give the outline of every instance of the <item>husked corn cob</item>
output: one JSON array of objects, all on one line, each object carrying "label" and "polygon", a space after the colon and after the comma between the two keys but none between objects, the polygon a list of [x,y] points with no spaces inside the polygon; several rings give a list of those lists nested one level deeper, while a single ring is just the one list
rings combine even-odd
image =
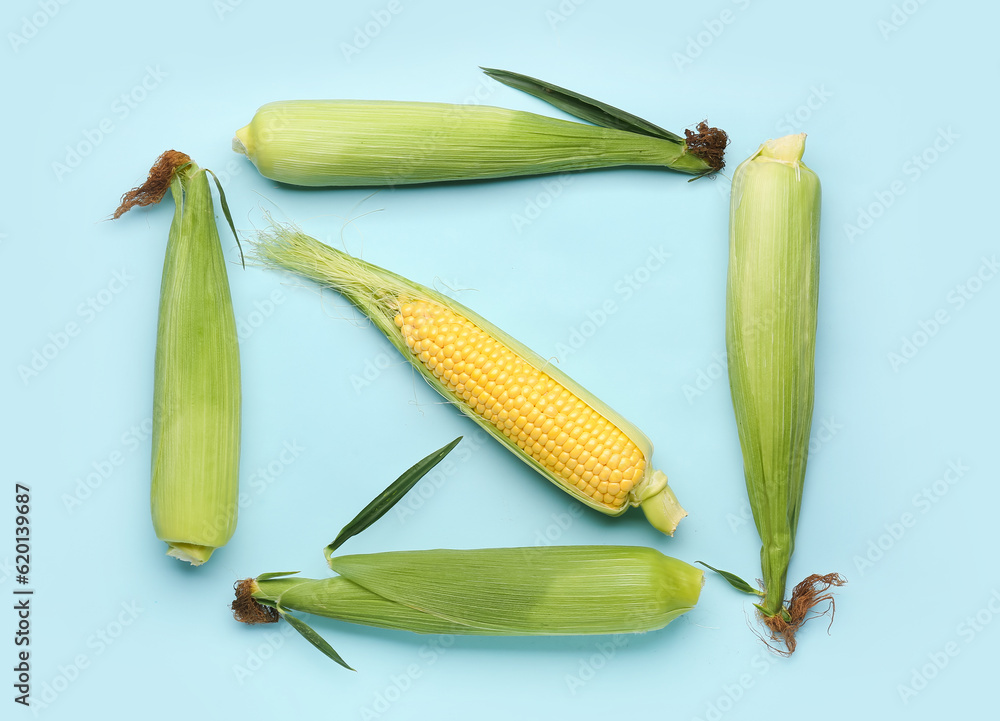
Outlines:
[{"label": "husked corn cob", "polygon": [[685,514],[668,485],[666,474],[651,467],[652,444],[640,431],[551,364],[466,307],[426,287],[338,251],[293,229],[277,227],[259,237],[256,254],[267,264],[289,270],[342,293],[363,311],[436,390],[545,477],[589,506],[610,515],[621,515],[631,506],[640,504],[652,525],[670,535]]}]

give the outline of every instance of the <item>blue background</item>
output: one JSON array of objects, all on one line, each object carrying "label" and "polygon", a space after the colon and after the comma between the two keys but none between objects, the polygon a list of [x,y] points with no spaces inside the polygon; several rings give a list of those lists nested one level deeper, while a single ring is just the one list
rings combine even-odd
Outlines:
[{"label": "blue background", "polygon": [[[998,491],[996,328],[1000,280],[971,281],[996,258],[996,176],[987,154],[996,115],[996,6],[985,3],[636,2],[597,0],[472,3],[188,1],[152,5],[14,0],[2,11],[4,165],[0,225],[4,490],[0,500],[0,593],[12,591],[14,482],[32,487],[32,665],[35,712],[52,719],[104,718],[120,708],[153,719],[323,714],[345,719],[627,717],[756,719],[771,715],[924,719],[991,713],[1000,627],[995,521]],[[709,576],[699,606],[663,631],[629,638],[429,638],[317,620],[317,627],[360,672],[341,671],[282,626],[245,628],[230,618],[231,583],[238,578],[289,568],[323,576],[322,547],[358,509],[412,462],[462,433],[464,449],[395,511],[344,550],[531,545],[542,542],[644,544],[756,578],[758,541],[749,517],[723,355],[729,172],[763,140],[801,130],[809,134],[805,160],[823,179],[822,268],[814,435],[792,578],[839,570],[850,580],[838,593],[836,619],[807,624],[794,658],[777,658],[756,638],[751,602]],[[448,292],[562,367],[646,432],[689,515],[673,540],[656,534],[637,511],[613,520],[574,504],[444,404],[342,300],[274,272],[238,267],[235,246],[224,238],[241,343],[244,386],[243,507],[235,539],[198,570],[168,559],[148,516],[149,425],[157,301],[171,202],[106,223],[121,193],[143,179],[156,155],[173,146],[221,175],[241,232],[262,227],[264,211],[388,268]],[[706,118],[732,135],[727,172],[711,181],[633,169],[440,187],[301,191],[278,187],[229,149],[231,136],[266,101],[305,97],[477,101],[557,115],[541,102],[488,80],[478,65],[517,70],[587,93],[678,132]],[[15,614],[1,613],[0,669],[13,667]],[[670,255],[628,298],[622,289],[656,250]],[[617,307],[582,345],[569,342],[609,299]],[[10,670],[0,674],[4,718],[31,713],[13,704]],[[65,340],[36,376],[22,372],[53,338]]]}]

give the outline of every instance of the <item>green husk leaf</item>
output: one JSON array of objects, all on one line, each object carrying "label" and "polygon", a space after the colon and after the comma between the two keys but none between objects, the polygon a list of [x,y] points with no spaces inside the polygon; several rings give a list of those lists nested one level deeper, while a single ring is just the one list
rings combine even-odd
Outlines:
[{"label": "green husk leaf", "polygon": [[374,523],[393,507],[421,479],[453,450],[462,439],[462,435],[458,438],[419,461],[401,475],[361,511],[354,519],[344,526],[334,541],[325,548],[324,552],[328,563],[332,554],[348,539],[360,533]]},{"label": "green husk leaf", "polygon": [[222,185],[218,178],[214,172],[206,169],[212,175],[220,197],[220,202],[226,219],[237,243],[241,258],[241,265],[245,270],[245,259],[240,240],[235,228],[233,220],[226,198]]},{"label": "green husk leaf", "polygon": [[281,617],[286,621],[302,636],[325,655],[346,669],[354,671],[332,647],[331,645],[316,632],[306,623],[278,605],[277,610]]},{"label": "green husk leaf", "polygon": [[265,573],[258,576],[256,578],[257,581],[263,581],[287,577],[288,576],[292,576],[301,572],[296,571],[294,572],[275,572]]},{"label": "green husk leaf", "polygon": [[331,569],[378,596],[474,629],[474,633],[521,635],[591,634],[637,632],[658,629],[696,605],[704,572],[649,548],[620,546],[546,547],[412,551],[335,557],[328,562]]},{"label": "green husk leaf", "polygon": [[699,564],[713,571],[719,575],[729,583],[735,589],[748,594],[760,596],[762,594],[743,579],[733,573],[721,570],[701,561],[694,562]]},{"label": "green husk leaf", "polygon": [[792,621],[791,615],[784,606],[780,607],[777,612],[771,613],[763,605],[754,603],[754,606],[764,619],[772,618],[776,616],[781,618],[786,624]]},{"label": "green husk leaf", "polygon": [[358,624],[425,634],[462,634],[479,633],[479,631],[412,608],[384,598],[343,577],[333,576],[324,579],[292,578],[265,580],[257,579],[257,590],[253,595],[254,600],[263,605],[280,605],[287,610],[312,614]]},{"label": "green husk leaf", "polygon": [[679,144],[684,144],[684,138],[639,117],[615,107],[581,94],[532,77],[504,70],[488,68],[480,68],[490,77],[508,86],[522,91],[540,99],[576,117],[599,126],[631,132],[667,140]]}]

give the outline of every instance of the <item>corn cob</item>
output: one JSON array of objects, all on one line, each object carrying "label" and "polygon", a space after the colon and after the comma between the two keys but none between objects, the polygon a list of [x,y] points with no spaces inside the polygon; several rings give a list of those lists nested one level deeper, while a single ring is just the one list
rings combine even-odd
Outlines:
[{"label": "corn cob", "polygon": [[175,204],[162,276],[155,360],[152,447],[151,513],[157,537],[168,543],[168,555],[198,565],[208,560],[214,550],[225,545],[235,532],[237,513],[241,394],[238,340],[225,263],[217,228],[207,173],[182,153],[167,151],[155,164],[145,184],[124,196],[115,218],[134,206],[157,203],[170,188]]},{"label": "corn cob", "polygon": [[631,506],[640,505],[653,526],[670,535],[685,514],[668,485],[666,474],[651,467],[652,444],[640,431],[548,362],[466,307],[426,287],[330,247],[292,228],[276,227],[260,235],[255,253],[266,264],[288,270],[341,293],[362,310],[434,388],[539,473],[592,508],[617,517]]},{"label": "corn cob", "polygon": [[317,580],[272,573],[236,583],[237,599],[232,605],[236,619],[246,623],[275,622],[293,610],[364,625],[429,634],[504,635],[519,636],[636,633],[658,629],[696,606],[703,581],[702,571],[650,548],[617,546],[544,546],[528,548],[408,551],[333,557],[328,564],[340,576]]},{"label": "corn cob", "polygon": [[726,334],[731,391],[743,455],[746,485],[755,521],[762,542],[761,559],[765,596],[758,608],[766,624],[791,652],[795,647],[794,635],[809,609],[820,601],[829,600],[826,589],[843,582],[837,575],[811,576],[797,586],[786,606],[784,599],[787,572],[793,550],[805,475],[814,397],[814,359],[817,322],[819,265],[820,184],[818,178],[801,160],[805,143],[804,133],[766,142],[735,170],[732,188]]},{"label": "corn cob", "polygon": [[232,149],[247,156],[265,177],[285,183],[304,186],[376,186],[506,177],[571,171],[627,165],[664,167],[683,173],[702,175],[722,169],[726,134],[703,123],[682,137],[598,101],[528,77],[502,71],[487,71],[492,77],[537,96],[596,125],[560,120],[531,113],[486,106],[433,103],[341,100],[299,100],[270,103],[261,107],[249,124],[236,132]]},{"label": "corn cob", "polygon": [[340,575],[320,580],[293,577],[296,573],[270,573],[238,582],[232,607],[236,620],[250,624],[275,622],[283,618],[321,652],[346,668],[351,668],[330,645],[293,611],[299,611],[370,626],[424,633],[489,635],[554,635],[640,632],[660,628],[696,605],[703,579],[701,570],[643,547],[597,546],[415,551],[334,557],[341,545],[373,525],[461,441],[461,436],[413,465],[359,512],[323,550],[329,567]]}]

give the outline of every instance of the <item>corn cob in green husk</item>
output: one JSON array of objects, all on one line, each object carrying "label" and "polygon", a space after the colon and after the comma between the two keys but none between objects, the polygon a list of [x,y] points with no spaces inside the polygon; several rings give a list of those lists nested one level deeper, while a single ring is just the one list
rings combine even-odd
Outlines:
[{"label": "corn cob in green husk", "polygon": [[629,633],[658,629],[695,606],[701,590],[703,571],[650,548],[622,546],[541,546],[537,547],[389,552],[331,557],[328,566],[340,576],[319,580],[286,577],[255,580],[250,591],[258,602],[365,625],[427,633],[451,633],[481,635],[559,635]]},{"label": "corn cob in green husk", "polygon": [[155,362],[152,447],[151,513],[156,536],[168,544],[168,555],[198,565],[206,562],[214,550],[227,544],[236,529],[237,515],[241,395],[239,353],[236,326],[224,257],[217,229],[207,170],[198,167],[185,154],[167,150],[155,164],[145,184],[124,196],[114,218],[135,206],[157,203],[169,188],[175,203],[175,213],[170,229],[161,283]]},{"label": "corn cob in green husk", "polygon": [[523,75],[496,70],[486,70],[492,77],[543,99],[568,112],[596,124],[585,124],[490,106],[413,102],[338,100],[298,100],[269,103],[259,109],[249,124],[236,132],[232,149],[247,156],[266,178],[301,186],[377,186],[495,178],[563,172],[628,165],[661,167],[688,174],[703,175],[722,169],[727,134],[704,123],[683,137],[593,99]]},{"label": "corn cob in green husk", "polygon": [[298,578],[295,572],[269,573],[237,582],[232,610],[236,619],[246,624],[273,623],[283,619],[325,655],[345,667],[351,668],[329,643],[293,612],[307,613],[370,626],[430,634],[502,635],[520,636],[635,633],[659,629],[698,603],[704,572],[649,548],[618,546],[535,547],[468,550],[433,550],[342,556],[333,555],[345,542],[374,524],[461,441],[461,436],[413,465],[355,516],[323,551],[330,568],[340,575],[325,579]]},{"label": "corn cob in green husk", "polygon": [[669,487],[665,473],[651,467],[652,444],[642,432],[540,356],[463,305],[431,289],[328,246],[292,228],[275,226],[259,235],[255,255],[267,265],[294,272],[322,286],[337,290],[363,311],[436,390],[531,467],[588,506],[614,517],[622,514],[631,506],[640,506],[653,526],[670,535],[686,514]]},{"label": "corn cob in green husk", "polygon": [[269,574],[239,582],[233,608],[236,619],[248,623],[274,622],[296,611],[364,625],[429,634],[528,636],[637,633],[658,629],[696,606],[703,581],[703,571],[649,548],[620,546],[542,546],[523,548],[407,551],[331,557],[328,564],[339,576],[317,580],[281,574]]},{"label": "corn cob in green husk", "polygon": [[762,543],[761,554],[764,594],[758,610],[776,638],[785,642],[789,653],[795,649],[794,635],[811,607],[830,598],[828,588],[843,582],[838,575],[811,576],[796,587],[789,601],[785,602],[786,577],[794,545],[805,476],[814,398],[814,360],[817,325],[819,267],[820,183],[815,173],[801,161],[806,137],[802,133],[766,142],[735,170],[732,183],[729,270],[727,292],[726,333],[730,386],[743,455],[746,485],[755,522]]}]

